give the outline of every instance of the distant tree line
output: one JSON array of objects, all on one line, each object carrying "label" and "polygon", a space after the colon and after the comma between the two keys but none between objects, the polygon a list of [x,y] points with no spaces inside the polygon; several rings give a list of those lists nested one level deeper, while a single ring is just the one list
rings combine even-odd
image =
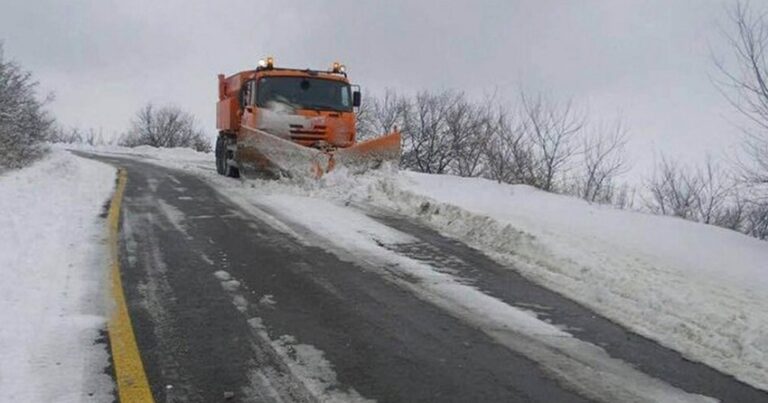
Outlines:
[{"label": "distant tree line", "polygon": [[210,152],[212,138],[201,129],[192,115],[175,106],[167,105],[158,107],[149,103],[137,111],[131,122],[127,132],[107,142],[101,130],[94,129],[66,128],[55,126],[51,129],[49,138],[51,142],[71,144],[84,144],[94,146],[104,145],[108,143],[128,147],[135,147],[144,145],[161,148],[189,148],[203,152]]},{"label": "distant tree line", "polygon": [[191,148],[197,151],[206,152],[211,152],[211,139],[198,125],[193,115],[173,106],[165,106],[157,107],[150,103],[139,109],[132,121],[128,132],[120,138],[119,144],[128,147],[134,147],[144,145],[156,147],[173,148],[178,147]]},{"label": "distant tree line", "polygon": [[[419,172],[485,178],[509,184],[526,184],[546,191],[576,196],[590,202],[678,217],[735,230],[762,239],[768,239],[768,199],[753,184],[764,184],[768,171],[724,164],[709,155],[701,167],[690,168],[664,155],[660,156],[653,173],[639,185],[631,186],[618,180],[630,168],[626,155],[627,129],[620,119],[608,122],[593,121],[587,113],[572,102],[555,102],[541,95],[520,94],[515,106],[507,106],[491,97],[476,101],[457,91],[421,92],[409,97],[389,90],[381,96],[367,97],[358,114],[358,134],[361,139],[370,138],[397,129],[404,135],[401,168]],[[749,150],[754,150],[754,144],[748,143]]]},{"label": "distant tree line", "polygon": [[410,97],[387,90],[382,97],[370,97],[361,106],[358,123],[358,131],[361,138],[369,138],[398,128],[404,136],[404,150],[400,165],[404,168],[424,173],[449,174],[470,177],[482,177],[506,183],[530,185],[546,191],[573,194],[591,202],[629,204],[628,188],[617,183],[617,177],[629,169],[624,152],[628,134],[620,120],[607,124],[591,122],[587,113],[570,102],[557,103],[541,95],[521,94],[516,106],[506,107],[492,96],[475,102],[462,93],[453,91],[428,92],[424,91]]},{"label": "distant tree line", "polygon": [[56,124],[51,130],[49,138],[49,141],[53,143],[76,144],[83,144],[93,146],[101,146],[109,143],[105,139],[102,131],[93,128],[85,129],[77,128],[79,127],[66,128]]}]

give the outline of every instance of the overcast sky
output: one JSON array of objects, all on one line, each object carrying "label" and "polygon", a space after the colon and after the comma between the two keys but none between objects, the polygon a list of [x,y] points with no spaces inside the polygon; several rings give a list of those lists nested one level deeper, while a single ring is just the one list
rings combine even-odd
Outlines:
[{"label": "overcast sky", "polygon": [[215,135],[216,74],[253,68],[260,57],[273,54],[279,66],[325,68],[336,59],[347,64],[351,78],[370,94],[391,87],[405,92],[426,89],[458,89],[477,96],[495,91],[511,100],[520,87],[589,106],[593,118],[611,119],[621,114],[631,132],[631,153],[638,173],[649,168],[654,151],[664,151],[687,161],[700,161],[708,151],[716,154],[735,147],[740,134],[732,122],[738,119],[710,81],[714,72],[709,50],[724,51],[719,27],[726,26],[727,0],[595,0],[465,1],[305,1],[112,1],[4,0],[0,8],[0,40],[4,40],[5,54],[33,72],[45,90],[56,94],[52,109],[63,125],[102,128],[106,134],[124,131],[136,110],[146,102],[173,103],[195,114],[202,126]]}]

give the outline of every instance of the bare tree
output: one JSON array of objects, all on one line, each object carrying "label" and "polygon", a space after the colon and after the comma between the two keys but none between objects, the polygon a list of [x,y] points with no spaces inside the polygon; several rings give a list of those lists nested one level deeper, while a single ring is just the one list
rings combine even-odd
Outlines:
[{"label": "bare tree", "polygon": [[586,123],[586,115],[576,111],[571,102],[560,104],[547,100],[542,96],[530,97],[522,92],[520,108],[514,109],[502,109],[489,120],[493,131],[487,141],[484,155],[486,166],[485,176],[501,182],[527,184],[548,191],[570,191],[576,187],[568,182],[567,172],[572,166],[578,150],[577,145]]},{"label": "bare tree", "polygon": [[752,201],[739,194],[737,183],[714,159],[708,156],[703,168],[692,170],[673,162],[662,156],[652,180],[646,182],[647,189],[652,196],[651,200],[645,200],[646,206],[650,211],[660,214],[677,216],[686,219],[719,226],[748,233],[745,221],[751,213]]},{"label": "bare tree", "polygon": [[740,224],[740,214],[731,214],[741,210],[739,204],[734,197],[735,195],[736,185],[723,170],[721,166],[715,162],[711,156],[707,156],[703,169],[699,169],[697,173],[697,180],[700,187],[698,192],[695,196],[695,204],[698,221],[709,224],[730,227],[737,229]]},{"label": "bare tree", "polygon": [[554,103],[539,95],[532,98],[523,93],[521,99],[523,117],[537,162],[535,166],[536,170],[530,184],[546,191],[555,191],[557,185],[556,181],[565,174],[576,151],[575,141],[584,127],[586,120],[586,116],[576,111],[571,101],[561,104]]},{"label": "bare tree", "polygon": [[743,221],[743,232],[754,237],[765,240],[768,240],[768,202],[754,202],[750,201],[748,206],[747,206]]},{"label": "bare tree", "polygon": [[401,163],[404,167],[421,172],[440,174],[446,173],[454,157],[454,140],[448,132],[448,121],[450,114],[454,112],[455,104],[461,100],[462,95],[448,91],[435,94],[424,91],[417,94],[414,100],[403,104],[403,132],[405,149]]},{"label": "bare tree", "polygon": [[358,140],[362,140],[376,136],[373,129],[372,116],[373,102],[376,98],[368,97],[362,98],[360,106],[357,108],[356,115],[355,125],[356,137]]},{"label": "bare tree", "polygon": [[735,200],[727,206],[728,213],[721,215],[719,225],[740,230],[749,235],[762,239],[768,239],[768,60],[766,56],[768,49],[768,13],[756,11],[747,1],[737,1],[730,10],[732,29],[724,35],[732,51],[732,63],[728,63],[724,60],[715,58],[715,64],[720,73],[720,78],[716,83],[721,92],[734,108],[744,116],[751,125],[744,127],[743,156],[736,157],[736,166],[740,174],[741,186]]},{"label": "bare tree", "polygon": [[406,100],[391,89],[387,89],[382,98],[374,97],[366,97],[358,110],[357,119],[357,133],[359,139],[366,139],[375,137],[403,127],[403,116]]},{"label": "bare tree", "polygon": [[136,116],[131,125],[129,132],[121,139],[120,144],[129,147],[144,145],[156,147],[181,147],[192,148],[198,151],[211,152],[211,141],[197,125],[193,116],[174,106],[167,106],[155,108],[152,104],[148,104],[137,112]]},{"label": "bare tree", "polygon": [[57,125],[51,129],[48,140],[53,143],[57,143],[76,144],[84,142],[82,134],[80,128],[70,128],[68,129]]},{"label": "bare tree", "polygon": [[[546,191],[571,192],[592,201],[611,202],[618,189],[613,179],[627,169],[622,150],[626,142],[625,130],[619,122],[614,127],[597,129],[592,137],[583,140],[587,119],[586,114],[577,111],[572,102],[553,103],[542,96],[531,97],[521,94],[521,107],[512,109],[501,106],[492,95],[479,102],[470,100],[462,93],[452,91],[432,92],[422,91],[413,98],[401,97],[389,89],[382,98],[371,97],[361,108],[358,132],[360,137],[381,133],[400,127],[403,135],[404,149],[401,165],[405,168],[422,172],[440,174],[447,173],[470,177],[483,176],[502,182],[528,184]],[[568,175],[579,155],[585,156],[583,177]],[[628,190],[624,189],[623,204],[630,204]]]},{"label": "bare tree", "polygon": [[31,73],[23,71],[19,65],[11,61],[5,61],[1,42],[0,44],[0,170],[20,168],[27,165],[44,154],[45,150],[44,142],[50,134],[53,120],[44,109],[45,104],[51,97],[41,101],[36,98],[37,83],[33,79]]},{"label": "bare tree", "polygon": [[750,235],[746,228],[747,219],[750,211],[750,202],[739,193],[737,187],[735,187],[729,196],[729,200],[716,213],[711,216],[710,223],[715,225],[744,233]]},{"label": "bare tree", "polygon": [[721,78],[717,81],[718,87],[733,107],[752,123],[752,128],[744,128],[745,137],[743,148],[747,159],[738,161],[743,177],[749,184],[768,185],[768,61],[765,56],[768,51],[768,15],[754,11],[747,2],[738,1],[733,7],[730,14],[734,30],[725,36],[733,52],[735,65],[730,65],[723,60],[715,58],[715,64],[721,74]]},{"label": "bare tree", "polygon": [[646,188],[650,195],[650,199],[644,199],[646,207],[652,212],[658,214],[675,216],[686,219],[696,220],[696,204],[702,187],[697,177],[686,168],[662,155],[660,161],[656,167],[652,178],[646,181]]},{"label": "bare tree", "polygon": [[557,181],[562,180],[577,149],[577,141],[586,120],[584,115],[576,112],[571,103],[558,104],[547,101],[541,96],[533,98],[522,96],[522,108],[513,111],[500,107],[493,96],[478,102],[468,99],[463,93],[452,91],[432,92],[422,91],[412,98],[397,95],[394,91],[388,90],[381,99],[374,97],[361,106],[358,127],[358,136],[362,138],[390,131],[396,127],[400,128],[403,135],[403,157],[400,164],[405,168],[428,173],[450,173],[469,177],[482,175],[503,182],[528,184],[553,192]]},{"label": "bare tree", "polygon": [[636,188],[625,183],[614,188],[611,204],[615,207],[621,209],[634,209],[635,205],[635,201],[637,194],[637,190]]},{"label": "bare tree", "polygon": [[66,128],[57,125],[51,129],[47,141],[54,143],[79,144],[85,144],[95,146],[104,145],[106,142],[104,138],[103,131],[92,128],[85,130],[76,127]]},{"label": "bare tree", "polygon": [[466,176],[478,176],[484,168],[484,154],[485,146],[496,130],[492,111],[494,102],[489,98],[482,102],[473,102],[459,92],[445,91],[436,93],[424,91],[409,99],[388,89],[381,98],[371,97],[361,107],[358,114],[358,138],[365,139],[398,129],[402,132],[404,140],[404,156],[401,164],[406,168],[428,173],[450,173]]},{"label": "bare tree", "polygon": [[451,165],[451,171],[459,176],[472,177],[479,176],[485,167],[485,152],[487,145],[495,135],[498,128],[493,112],[494,101],[492,97],[487,98],[481,102],[472,102],[461,95],[453,105],[447,121],[447,135],[452,139],[453,155],[453,161]]},{"label": "bare tree", "polygon": [[512,131],[508,129],[508,115],[504,110],[500,110],[499,114],[495,118],[495,129],[493,134],[486,143],[483,151],[486,162],[486,168],[484,172],[484,176],[499,182],[512,183],[515,177],[513,173],[514,151],[514,141],[512,138]]},{"label": "bare tree", "polygon": [[97,130],[93,128],[90,128],[85,132],[84,143],[93,146],[97,146],[104,145],[105,141],[104,140],[103,132],[100,128],[97,132]]},{"label": "bare tree", "polygon": [[628,166],[624,152],[624,148],[627,142],[627,132],[620,120],[611,125],[599,125],[593,129],[591,134],[583,137],[582,142],[582,159],[580,169],[573,181],[576,187],[575,192],[578,196],[590,202],[612,203],[615,195],[616,187],[615,180],[617,176],[627,172]]},{"label": "bare tree", "polygon": [[531,141],[527,136],[528,131],[523,120],[512,114],[508,110],[500,109],[494,120],[495,131],[487,143],[484,151],[487,168],[485,174],[488,178],[501,182],[510,183],[533,183],[534,172],[538,171]]}]

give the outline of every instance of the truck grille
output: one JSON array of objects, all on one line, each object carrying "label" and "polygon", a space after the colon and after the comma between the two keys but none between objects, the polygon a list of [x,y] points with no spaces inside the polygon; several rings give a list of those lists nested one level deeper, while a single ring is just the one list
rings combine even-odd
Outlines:
[{"label": "truck grille", "polygon": [[320,140],[325,138],[327,129],[325,125],[316,125],[310,129],[303,128],[304,126],[296,124],[290,124],[290,134],[292,139],[297,140]]}]

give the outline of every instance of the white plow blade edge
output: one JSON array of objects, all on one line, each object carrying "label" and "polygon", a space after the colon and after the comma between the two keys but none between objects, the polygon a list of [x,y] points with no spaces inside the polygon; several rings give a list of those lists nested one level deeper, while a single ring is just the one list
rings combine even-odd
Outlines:
[{"label": "white plow blade edge", "polygon": [[[286,173],[292,176],[310,176],[319,177],[327,170],[330,158],[327,154],[319,150],[297,144],[291,141],[248,126],[241,126],[250,134],[238,145],[248,154],[253,153],[271,165],[271,169],[277,169],[282,173]],[[241,162],[249,165],[250,161],[241,161]]]}]

